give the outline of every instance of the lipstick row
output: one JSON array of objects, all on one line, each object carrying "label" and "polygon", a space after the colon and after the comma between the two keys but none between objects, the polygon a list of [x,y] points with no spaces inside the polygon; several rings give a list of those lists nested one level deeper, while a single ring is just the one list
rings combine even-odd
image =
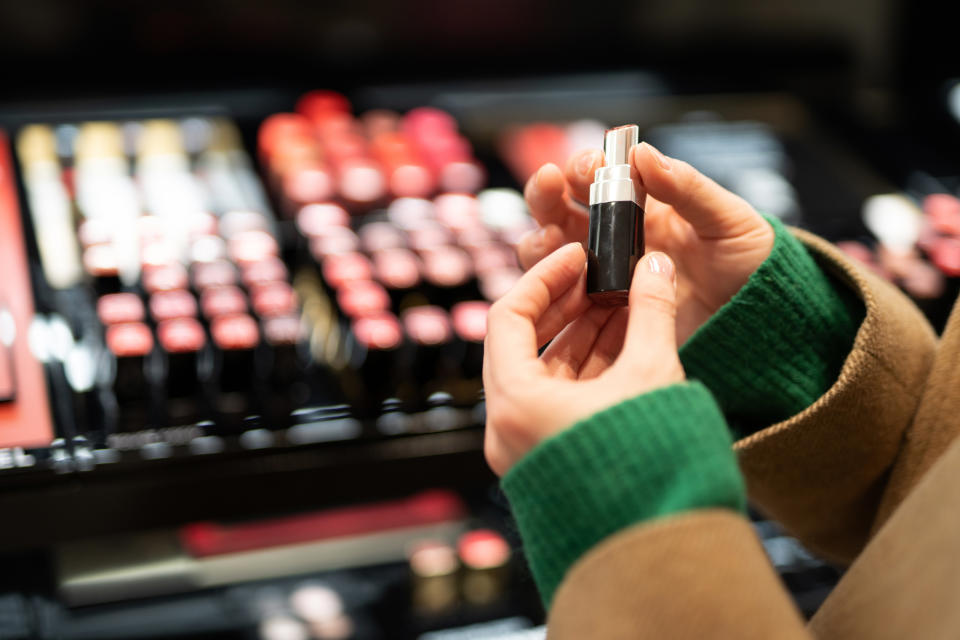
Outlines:
[{"label": "lipstick row", "polygon": [[459,131],[454,117],[440,110],[427,107],[415,109],[404,115],[384,110],[371,111],[358,118],[346,98],[332,91],[313,91],[301,97],[294,112],[271,115],[261,126],[258,137],[258,151],[261,162],[267,170],[268,182],[276,192],[284,213],[291,217],[303,205],[314,202],[336,201],[353,210],[366,211],[399,197],[428,197],[438,192],[474,193],[484,186],[486,174],[482,166],[474,157],[471,144]]},{"label": "lipstick row", "polygon": [[[22,130],[18,147],[26,175],[43,175],[42,188],[66,197],[67,228],[35,226],[39,246],[61,243],[73,248],[63,259],[78,258],[79,277],[47,280],[55,289],[84,283],[92,290],[104,345],[114,369],[110,385],[120,409],[119,429],[130,430],[215,419],[220,424],[232,424],[259,410],[255,386],[283,386],[296,371],[295,349],[300,336],[299,303],[274,234],[275,224],[233,126],[227,121],[195,119],[188,121],[100,122],[54,127],[35,125]],[[46,196],[34,194],[28,180],[30,199],[41,204]],[[34,220],[43,207],[33,206]],[[45,232],[56,239],[44,241]]]},{"label": "lipstick row", "polygon": [[859,241],[838,242],[839,247],[879,275],[901,286],[912,297],[919,302],[935,300],[944,296],[948,279],[960,278],[960,199],[951,193],[937,192],[916,198],[903,194],[885,194],[872,196],[865,201],[863,209],[864,223],[876,239],[876,245],[872,248]]},{"label": "lipstick row", "polygon": [[301,423],[298,410],[349,402],[355,416],[375,420],[388,413],[391,434],[400,421],[421,429],[448,428],[435,409],[473,410],[478,403],[486,311],[520,276],[514,246],[533,225],[521,195],[513,189],[484,188],[487,175],[453,116],[441,110],[423,106],[403,114],[379,109],[356,115],[343,95],[317,90],[300,98],[293,112],[268,117],[257,134],[257,151],[268,190],[263,188],[233,123],[220,117],[30,125],[18,132],[17,145],[45,290],[54,312],[68,319],[77,341],[105,355],[94,395],[103,401],[104,433],[207,423],[230,432],[262,424],[278,428]]},{"label": "lipstick row", "polygon": [[[345,335],[350,369],[357,374],[362,388],[362,412],[377,413],[380,403],[390,397],[401,397],[405,408],[422,408],[435,391],[464,391],[455,381],[472,380],[472,396],[456,398],[468,404],[476,403],[487,309],[500,293],[493,287],[499,282],[513,282],[520,274],[513,249],[492,229],[482,224],[478,199],[472,196],[447,194],[434,200],[398,198],[384,210],[353,218],[335,203],[306,205],[297,215],[297,226],[310,258],[316,265],[324,290],[332,302]],[[451,223],[453,218],[462,215],[470,224]]]},{"label": "lipstick row", "polygon": [[258,151],[279,205],[295,227],[302,263],[315,265],[318,280],[342,335],[345,386],[356,411],[371,418],[387,410],[389,424],[397,421],[391,410],[420,411],[448,403],[473,406],[478,398],[483,339],[488,305],[505,293],[521,274],[516,261],[515,243],[532,225],[521,194],[509,189],[481,189],[485,176],[451,115],[431,107],[419,107],[403,115],[378,109],[354,117],[347,99],[330,91],[313,91],[299,99],[295,112],[267,117],[258,134]]},{"label": "lipstick row", "polygon": [[[395,310],[400,307],[405,297],[412,293],[422,294],[436,303],[449,308],[456,301],[480,297],[492,302],[500,297],[520,275],[513,243],[529,226],[519,193],[486,191],[478,197],[465,194],[444,194],[432,200],[407,198],[395,200],[385,209],[362,216],[351,216],[340,206],[330,203],[315,203],[303,207],[296,216],[296,224],[310,258],[319,265],[324,281],[337,296],[345,284],[360,281],[376,283],[385,290]],[[484,206],[495,206],[497,215],[512,206],[520,214],[510,228],[499,230],[484,219]],[[348,317],[356,315],[348,295],[344,295],[342,309]],[[363,303],[373,302],[373,287],[365,286],[362,290],[372,292],[357,299]]]}]

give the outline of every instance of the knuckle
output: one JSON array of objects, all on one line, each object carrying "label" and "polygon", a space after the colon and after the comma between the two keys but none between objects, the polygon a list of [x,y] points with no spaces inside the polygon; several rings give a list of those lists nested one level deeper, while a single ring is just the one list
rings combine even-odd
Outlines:
[{"label": "knuckle", "polygon": [[510,313],[504,298],[502,298],[492,304],[488,311],[487,317],[488,335],[491,328],[501,323],[504,319],[506,315]]},{"label": "knuckle", "polygon": [[675,298],[672,292],[665,288],[659,288],[640,292],[636,296],[636,303],[641,307],[647,309],[651,309],[657,312],[671,317],[675,317],[677,312]]}]

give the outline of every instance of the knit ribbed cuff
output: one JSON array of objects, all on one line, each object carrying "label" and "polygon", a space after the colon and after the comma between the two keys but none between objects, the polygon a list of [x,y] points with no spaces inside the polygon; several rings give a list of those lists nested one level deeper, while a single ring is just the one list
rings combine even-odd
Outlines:
[{"label": "knit ribbed cuff", "polygon": [[771,254],[730,302],[725,305],[682,346],[680,356],[688,378],[701,380],[715,396],[735,433],[742,436],[787,418],[803,410],[823,394],[834,382],[850,349],[864,314],[862,302],[846,287],[832,280],[817,264],[805,248],[779,221],[768,219],[775,231],[775,241]]},{"label": "knit ribbed cuff", "polygon": [[606,409],[543,442],[513,467],[501,481],[523,537],[527,558],[544,602],[547,607],[567,570],[590,548],[612,533],[642,520],[702,507],[726,507],[736,510],[745,509],[745,490],[722,414],[707,389],[698,383],[683,383],[656,390]]}]

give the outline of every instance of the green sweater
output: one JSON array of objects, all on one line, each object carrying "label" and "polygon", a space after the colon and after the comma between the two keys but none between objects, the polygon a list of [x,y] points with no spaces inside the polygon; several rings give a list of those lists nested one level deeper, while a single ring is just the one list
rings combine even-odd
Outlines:
[{"label": "green sweater", "polygon": [[741,437],[800,412],[823,394],[836,379],[864,315],[863,305],[850,290],[826,276],[800,242],[777,221],[770,221],[776,233],[772,252],[741,290],[682,346],[679,353],[689,381],[646,393],[600,412],[539,444],[507,473],[502,482],[522,536],[529,564],[546,607],[567,570],[587,551],[608,535],[639,522],[697,508],[722,507],[743,511],[746,503],[744,483],[731,447],[733,436]]}]

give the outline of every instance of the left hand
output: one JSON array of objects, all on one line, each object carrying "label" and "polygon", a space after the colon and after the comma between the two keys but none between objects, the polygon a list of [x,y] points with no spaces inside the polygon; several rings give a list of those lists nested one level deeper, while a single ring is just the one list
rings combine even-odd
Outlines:
[{"label": "left hand", "polygon": [[[647,251],[664,251],[678,260],[678,286],[677,336],[679,345],[683,343],[737,292],[771,252],[774,242],[774,229],[748,203],[680,160],[666,157],[646,142],[633,147],[630,160],[647,193],[644,228]],[[525,189],[525,196],[540,229],[525,236],[518,245],[518,257],[526,269],[566,242],[586,241],[589,217],[586,207],[578,203],[589,201],[588,193],[596,168],[603,165],[603,152],[596,150],[580,152],[571,157],[565,173],[554,165],[545,165],[530,179]]]},{"label": "left hand", "polygon": [[[662,253],[649,253],[637,264],[629,296],[629,306],[616,308],[594,305],[585,292],[586,262],[582,245],[574,243],[561,247],[529,270],[508,294],[495,303],[489,312],[483,371],[487,413],[485,455],[492,469],[501,476],[542,440],[603,409],[653,389],[685,380],[676,345],[676,271],[671,259]],[[553,340],[539,359],[538,349]]]}]

